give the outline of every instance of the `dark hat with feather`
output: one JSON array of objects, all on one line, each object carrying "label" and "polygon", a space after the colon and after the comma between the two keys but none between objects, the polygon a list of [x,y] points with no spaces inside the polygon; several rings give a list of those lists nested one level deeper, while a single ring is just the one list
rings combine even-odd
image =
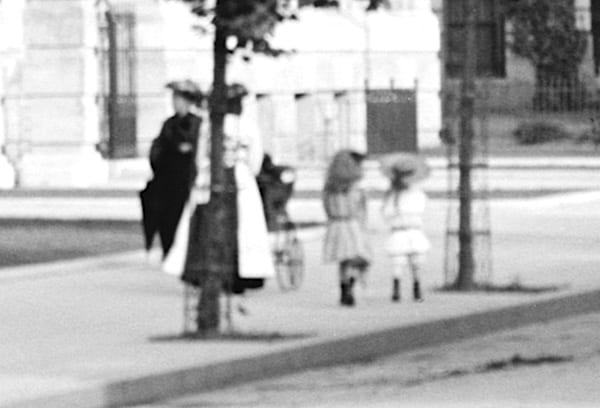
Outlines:
[{"label": "dark hat with feather", "polygon": [[198,105],[204,100],[205,96],[201,89],[194,81],[187,79],[186,80],[174,81],[167,83],[166,87],[172,90],[176,94],[180,95],[191,102]]}]

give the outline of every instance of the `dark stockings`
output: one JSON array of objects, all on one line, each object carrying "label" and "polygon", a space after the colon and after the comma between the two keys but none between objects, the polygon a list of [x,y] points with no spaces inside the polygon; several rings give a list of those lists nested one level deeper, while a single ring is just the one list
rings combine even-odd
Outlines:
[{"label": "dark stockings", "polygon": [[352,276],[353,266],[351,261],[342,261],[339,266],[340,279],[341,295],[340,301],[341,305],[346,306],[355,306],[355,299],[353,293],[353,287],[356,279]]}]

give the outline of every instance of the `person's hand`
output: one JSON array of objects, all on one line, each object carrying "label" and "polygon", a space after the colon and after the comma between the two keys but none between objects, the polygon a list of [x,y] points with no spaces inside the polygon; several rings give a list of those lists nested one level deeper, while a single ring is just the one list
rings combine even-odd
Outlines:
[{"label": "person's hand", "polygon": [[187,153],[191,152],[193,147],[191,143],[187,142],[181,142],[183,143],[179,143],[178,148],[181,153]]}]

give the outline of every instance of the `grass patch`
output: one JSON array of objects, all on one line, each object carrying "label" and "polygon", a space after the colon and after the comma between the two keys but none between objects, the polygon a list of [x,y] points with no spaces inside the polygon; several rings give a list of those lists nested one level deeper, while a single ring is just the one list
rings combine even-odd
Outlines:
[{"label": "grass patch", "polygon": [[56,261],[102,255],[140,249],[144,248],[140,222],[101,221],[79,220],[74,221],[46,220],[25,220],[5,219],[0,221],[0,267]]},{"label": "grass patch", "polygon": [[568,132],[564,126],[558,123],[543,121],[530,122],[528,121],[522,123],[514,130],[513,135],[516,141],[520,145],[535,145],[564,140],[573,139],[573,136]]},{"label": "grass patch", "polygon": [[[491,157],[569,157],[573,156],[582,157],[597,156],[598,152],[590,143],[578,143],[579,135],[591,129],[590,115],[584,113],[548,114],[527,112],[523,114],[490,113],[486,118],[487,122],[485,127],[488,140],[488,152]],[[523,122],[549,122],[556,123],[563,127],[571,136],[566,139],[549,141],[545,143],[525,145],[519,144],[512,134]],[[432,155],[446,155],[446,146],[440,146],[421,149],[421,153]]]},{"label": "grass patch", "polygon": [[[140,221],[98,220],[60,220],[38,219],[0,219],[0,268],[12,266],[75,259],[136,250],[142,250],[144,243]],[[297,228],[306,228],[323,225],[317,222],[296,223]],[[158,237],[155,237],[155,247],[159,244]]]}]

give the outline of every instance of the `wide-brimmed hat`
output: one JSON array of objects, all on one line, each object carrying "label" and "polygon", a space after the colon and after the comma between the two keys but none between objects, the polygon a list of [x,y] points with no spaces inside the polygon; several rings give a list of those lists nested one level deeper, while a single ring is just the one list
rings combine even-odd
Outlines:
[{"label": "wide-brimmed hat", "polygon": [[424,158],[418,154],[402,152],[384,155],[379,160],[381,170],[385,176],[392,180],[397,177],[400,176],[405,184],[413,184],[426,179],[430,174],[430,168]]},{"label": "wide-brimmed hat", "polygon": [[200,104],[205,96],[200,87],[193,80],[185,79],[187,80],[174,81],[167,83],[166,87],[172,90],[176,93],[182,96],[192,102],[196,104]]}]

